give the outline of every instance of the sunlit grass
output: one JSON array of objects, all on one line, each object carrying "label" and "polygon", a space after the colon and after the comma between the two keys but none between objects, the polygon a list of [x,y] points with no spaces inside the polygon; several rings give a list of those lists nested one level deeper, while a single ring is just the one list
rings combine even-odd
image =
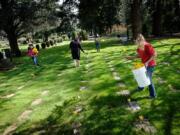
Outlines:
[{"label": "sunlit grass", "polygon": [[[81,66],[80,68],[74,68],[69,49],[68,42],[65,42],[58,46],[40,51],[39,59],[40,67],[33,66],[30,58],[24,57],[15,60],[19,62],[15,69],[0,73],[0,95],[3,96],[13,93],[16,95],[9,99],[1,99],[0,104],[0,133],[9,125],[16,122],[18,116],[27,109],[33,110],[33,112],[25,123],[19,127],[16,133],[24,135],[27,134],[38,134],[38,131],[45,130],[46,134],[65,134],[69,135],[73,133],[72,123],[81,121],[82,125],[81,129],[83,134],[123,134],[127,135],[136,134],[148,134],[143,131],[135,132],[133,123],[137,120],[139,115],[144,115],[157,130],[157,135],[161,135],[169,131],[175,134],[179,132],[178,126],[179,110],[178,106],[180,102],[179,97],[180,83],[179,72],[179,54],[175,51],[179,49],[180,39],[174,39],[152,40],[151,42],[158,52],[158,56],[157,60],[158,64],[155,71],[154,78],[155,85],[157,90],[158,98],[154,100],[151,100],[143,97],[148,96],[148,89],[138,93],[131,95],[131,99],[137,101],[140,105],[142,109],[138,112],[133,113],[127,109],[127,97],[123,97],[116,95],[116,92],[125,89],[132,91],[138,87],[131,72],[132,68],[132,61],[126,61],[125,56],[135,54],[136,49],[136,45],[122,45],[119,40],[110,38],[111,39],[101,39],[101,53],[96,53],[95,46],[93,41],[85,41],[82,45],[87,54],[82,53]],[[121,78],[121,81],[115,81],[111,72],[108,66],[108,61],[112,64],[116,72],[118,72]],[[35,107],[31,107],[31,102],[38,98],[42,98],[43,103]],[[82,106],[83,110],[80,114],[74,114],[73,111],[76,106]],[[126,88],[120,88],[116,85],[120,82],[126,84]],[[161,85],[157,78],[160,77],[167,82]],[[176,54],[171,54],[171,48],[174,44],[176,46],[173,50]],[[44,96],[40,95],[44,91],[49,91],[48,95]],[[80,91],[81,86],[87,87],[87,91]],[[167,85],[171,85],[177,92],[172,91]],[[168,125],[172,127],[171,129],[167,129]],[[87,64],[89,65],[89,69],[86,68]],[[164,65],[163,62],[170,63]],[[22,86],[24,87],[21,89],[17,89]],[[83,80],[88,82],[81,82]]]}]

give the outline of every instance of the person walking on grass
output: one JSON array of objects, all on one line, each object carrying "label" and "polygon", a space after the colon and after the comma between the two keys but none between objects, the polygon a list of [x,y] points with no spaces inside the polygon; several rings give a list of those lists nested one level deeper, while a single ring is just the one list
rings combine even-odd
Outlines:
[{"label": "person walking on grass", "polygon": [[[156,65],[156,63],[155,59],[157,56],[157,54],[155,50],[151,44],[147,42],[142,34],[139,34],[137,37],[136,41],[137,47],[137,54],[139,55],[135,56],[128,56],[127,59],[131,59],[140,58],[142,62],[146,67],[147,71],[147,75],[149,76],[151,83],[148,87],[149,87],[149,90],[150,98],[155,98],[156,96],[155,86],[154,85],[152,79],[153,72]],[[143,87],[138,87],[138,91],[140,91],[144,89]]]},{"label": "person walking on grass", "polygon": [[80,52],[81,50],[84,54],[85,53],[77,39],[76,39],[72,41],[71,40],[70,46],[72,57],[72,58],[74,61],[75,67],[79,67],[80,65]]},{"label": "person walking on grass", "polygon": [[97,38],[95,38],[95,44],[97,52],[100,52],[100,44]]},{"label": "person walking on grass", "polygon": [[29,44],[28,51],[28,56],[32,58],[34,65],[39,66],[37,57],[39,52],[38,52],[37,48],[34,47],[33,44]]}]

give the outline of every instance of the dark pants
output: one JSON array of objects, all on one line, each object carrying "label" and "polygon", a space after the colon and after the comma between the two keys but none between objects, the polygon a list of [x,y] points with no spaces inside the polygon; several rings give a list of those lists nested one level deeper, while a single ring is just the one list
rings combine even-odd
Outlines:
[{"label": "dark pants", "polygon": [[[154,72],[154,67],[147,67],[147,74],[150,79],[151,83],[148,87],[149,87],[150,98],[151,97],[156,97],[156,93],[154,85],[152,80],[153,70]],[[144,87],[140,87],[137,89],[142,90],[144,89]]]},{"label": "dark pants", "polygon": [[100,52],[100,45],[98,44],[96,44],[96,48],[97,52]]}]

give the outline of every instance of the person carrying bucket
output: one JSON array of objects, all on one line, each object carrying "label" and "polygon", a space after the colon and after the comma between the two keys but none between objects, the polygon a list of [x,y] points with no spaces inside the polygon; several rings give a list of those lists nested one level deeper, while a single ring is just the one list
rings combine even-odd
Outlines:
[{"label": "person carrying bucket", "polygon": [[[157,55],[156,51],[155,50],[151,44],[147,42],[142,34],[140,34],[137,36],[136,43],[138,45],[137,50],[137,54],[139,55],[135,56],[128,56],[127,59],[131,59],[140,58],[142,62],[145,66],[147,71],[147,74],[150,80],[149,90],[150,98],[155,98],[156,96],[156,92],[155,87],[153,83],[152,78],[153,72],[156,65],[156,63],[155,59]],[[144,87],[138,87],[138,91],[140,91],[144,89]]]}]

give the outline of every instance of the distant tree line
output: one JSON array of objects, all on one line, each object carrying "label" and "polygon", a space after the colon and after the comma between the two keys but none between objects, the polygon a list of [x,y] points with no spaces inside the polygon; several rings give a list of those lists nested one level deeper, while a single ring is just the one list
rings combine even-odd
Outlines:
[{"label": "distant tree line", "polygon": [[19,37],[26,35],[27,33],[31,33],[34,35],[42,36],[43,40],[48,42],[48,37],[53,33],[66,33],[74,31],[78,27],[90,33],[96,34],[97,33],[102,34],[106,34],[107,30],[111,32],[113,25],[118,24],[122,24],[126,25],[127,29],[127,35],[131,34],[133,39],[135,39],[138,33],[142,33],[148,36],[148,35],[161,36],[165,34],[171,34],[176,32],[180,32],[180,0],[63,0],[63,4],[59,4],[57,0],[0,0],[0,31],[4,31],[2,35],[6,35],[12,52],[15,56],[20,56],[21,54],[17,41]]},{"label": "distant tree line", "polygon": [[180,1],[178,0],[79,0],[79,14],[80,26],[85,29],[87,30],[96,32],[100,33],[104,33],[107,29],[111,29],[114,24],[126,24],[126,25],[132,33],[133,38],[137,38],[136,37],[138,33],[142,33],[148,35],[161,36],[168,33],[180,32]]}]

